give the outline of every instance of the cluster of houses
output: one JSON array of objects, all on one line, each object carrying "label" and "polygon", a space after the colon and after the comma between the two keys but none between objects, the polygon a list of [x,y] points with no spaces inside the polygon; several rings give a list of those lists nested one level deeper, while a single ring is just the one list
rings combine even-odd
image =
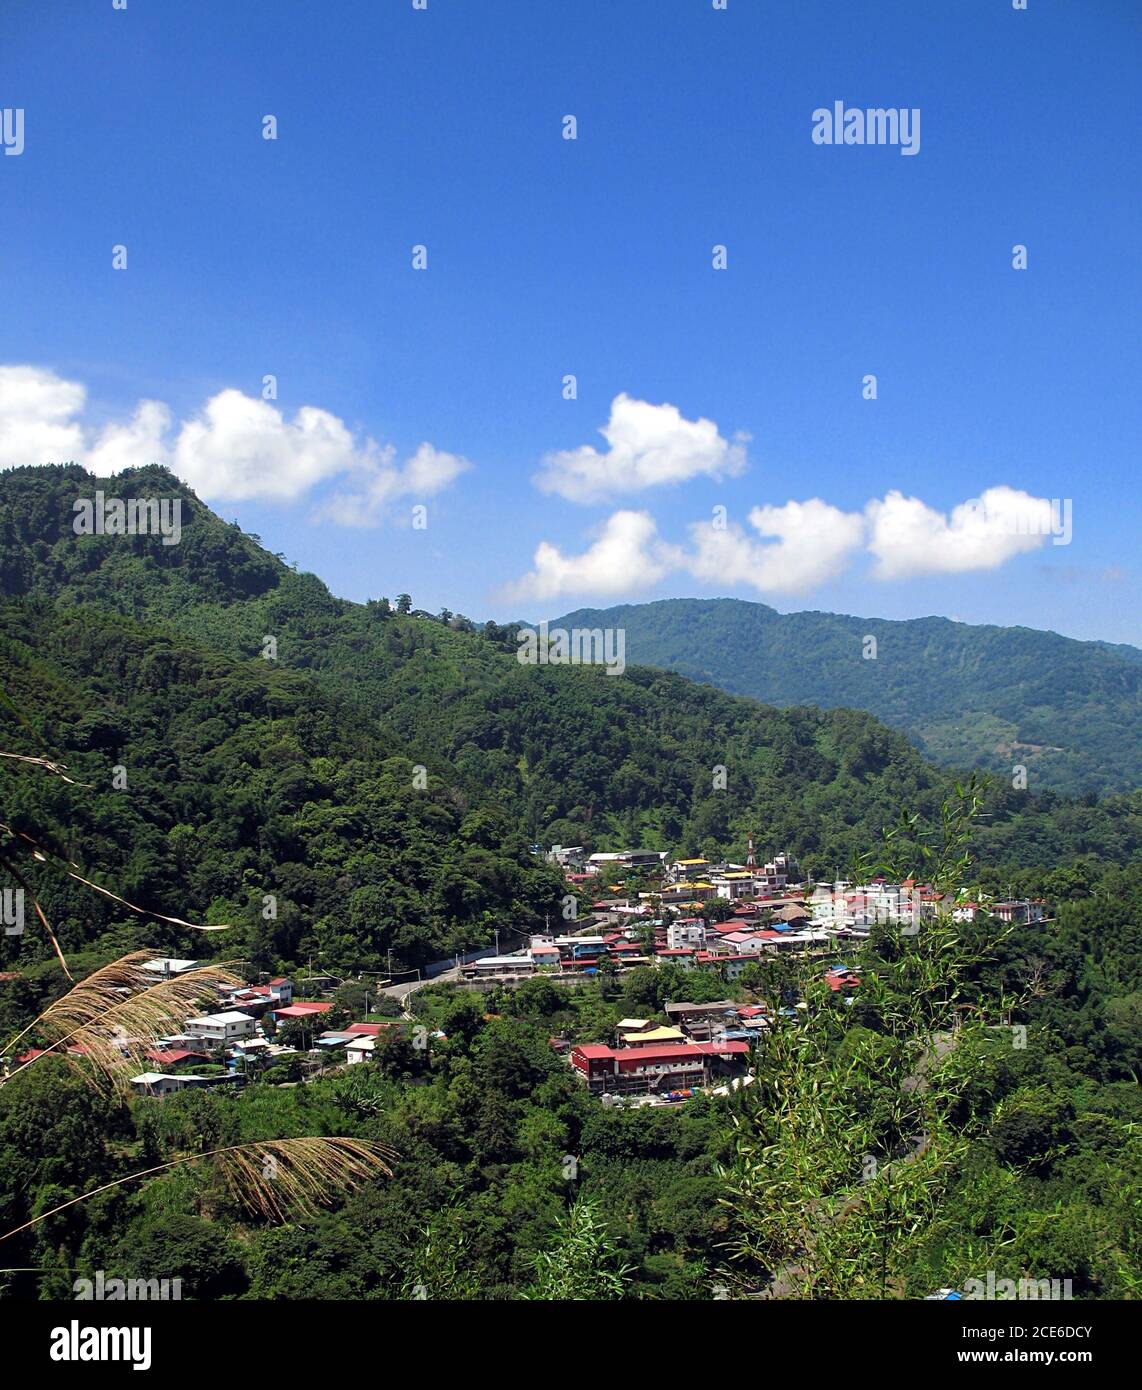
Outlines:
[{"label": "cluster of houses", "polygon": [[[875,926],[888,923],[915,929],[941,911],[952,910],[956,920],[967,921],[982,910],[1010,923],[1033,924],[1046,919],[1047,904],[1031,899],[955,904],[929,885],[910,880],[892,884],[879,877],[866,884],[805,882],[795,857],[782,853],[760,868],[753,862],[752,845],[746,864],[714,863],[702,858],[670,859],[664,852],[641,850],[586,854],[581,847],[552,846],[546,858],[562,867],[569,886],[592,891],[600,875],[611,869],[626,877],[591,904],[591,914],[584,927],[564,936],[534,935],[528,947],[509,955],[491,955],[468,963],[461,974],[468,981],[518,982],[541,971],[567,979],[650,964],[710,970],[731,983],[766,953],[796,952],[823,957],[867,937]],[[706,905],[721,900],[716,912]]]},{"label": "cluster of houses", "polygon": [[[331,1002],[294,1002],[292,981],[281,976],[265,982],[220,990],[215,1011],[185,1018],[180,1031],[154,1040],[143,1055],[153,1068],[131,1078],[131,1086],[139,1095],[162,1096],[184,1089],[244,1082],[251,1059],[296,1056],[298,1049],[276,1042],[263,1021],[270,1018],[276,1028],[292,1022],[307,1022],[312,1026],[302,1033],[308,1050],[318,1055],[335,1054],[350,1064],[370,1060],[384,1030],[402,1027],[398,1021],[380,1023],[354,1022],[342,1030],[321,1030],[321,1019],[334,1008]],[[142,965],[143,984],[147,987],[194,972],[205,962],[187,959],[157,958]],[[32,1059],[38,1050],[34,1049],[15,1059],[19,1063]],[[124,1052],[129,1052],[130,1040],[123,1038]]]}]

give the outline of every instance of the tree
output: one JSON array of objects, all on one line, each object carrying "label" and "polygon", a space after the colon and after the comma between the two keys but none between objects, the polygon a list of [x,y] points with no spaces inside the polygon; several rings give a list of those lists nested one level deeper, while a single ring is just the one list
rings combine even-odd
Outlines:
[{"label": "tree", "polygon": [[411,613],[412,605],[411,596],[405,592],[397,595],[397,612],[406,615]]},{"label": "tree", "polygon": [[580,1196],[559,1223],[555,1244],[548,1250],[540,1253],[536,1259],[537,1281],[524,1296],[532,1299],[558,1301],[610,1301],[622,1298],[632,1266],[620,1263],[621,1253],[600,1217],[598,1204]]}]

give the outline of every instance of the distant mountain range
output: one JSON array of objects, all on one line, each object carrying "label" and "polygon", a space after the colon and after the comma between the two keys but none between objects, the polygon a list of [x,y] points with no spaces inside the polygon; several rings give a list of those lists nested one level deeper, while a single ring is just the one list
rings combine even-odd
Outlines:
[{"label": "distant mountain range", "polygon": [[552,626],[622,628],[626,631],[626,660],[671,670],[730,692],[779,706],[847,707],[865,710],[906,734],[927,757],[941,766],[977,766],[1011,777],[1016,766],[1026,766],[1029,787],[1073,794],[1135,789],[1142,785],[1142,649],[1075,639],[1023,627],[974,626],[936,617],[898,621],[808,611],[783,615],[767,605],[725,598],[709,600],[679,599],[601,609],[580,609],[552,622]]}]

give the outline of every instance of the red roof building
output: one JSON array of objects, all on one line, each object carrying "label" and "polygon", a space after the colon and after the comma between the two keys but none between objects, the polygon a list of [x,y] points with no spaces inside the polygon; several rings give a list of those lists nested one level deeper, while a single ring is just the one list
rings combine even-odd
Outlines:
[{"label": "red roof building", "polygon": [[647,1094],[707,1085],[715,1073],[733,1074],[750,1051],[746,1041],[724,1042],[696,1042],[655,1046],[614,1048],[602,1045],[580,1045],[571,1050],[571,1064],[585,1080],[591,1093]]},{"label": "red roof building", "polygon": [[275,1019],[298,1019],[327,1012],[333,1008],[332,1003],[312,1003],[297,1003],[273,1011]]}]

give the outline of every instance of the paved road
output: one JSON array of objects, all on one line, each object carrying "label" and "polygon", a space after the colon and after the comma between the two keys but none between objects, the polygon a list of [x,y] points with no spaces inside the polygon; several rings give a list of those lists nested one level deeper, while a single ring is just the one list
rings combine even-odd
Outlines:
[{"label": "paved road", "polygon": [[430,984],[451,983],[459,979],[459,970],[455,967],[429,980],[422,979],[391,986],[385,988],[380,992],[401,1004],[403,1010],[407,1015],[409,998],[412,994]]}]

